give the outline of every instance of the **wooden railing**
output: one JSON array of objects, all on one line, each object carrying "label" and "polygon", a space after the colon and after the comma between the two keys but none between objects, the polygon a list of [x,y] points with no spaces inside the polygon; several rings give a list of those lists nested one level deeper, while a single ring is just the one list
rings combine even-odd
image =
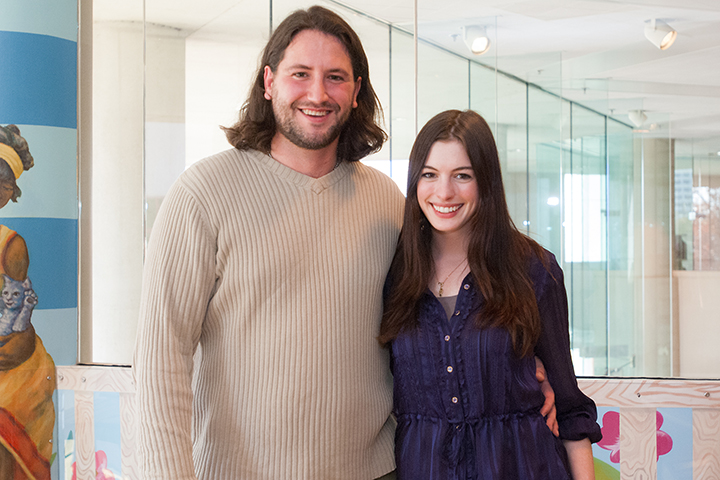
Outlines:
[{"label": "wooden railing", "polygon": [[[613,410],[619,413],[620,442],[620,463],[613,466],[618,469],[622,480],[633,479],[653,480],[658,478],[657,424],[656,409],[672,408],[691,409],[692,425],[686,428],[692,430],[692,467],[685,468],[693,474],[685,478],[699,480],[720,479],[720,381],[701,381],[681,380],[594,378],[578,380],[581,389],[595,401],[601,411]],[[67,366],[57,368],[58,390],[74,390],[75,416],[74,460],[77,464],[77,480],[92,480],[96,478],[93,400],[94,392],[117,392],[120,398],[121,466],[120,478],[127,480],[140,479],[136,454],[136,409],[134,399],[135,388],[130,367]],[[684,442],[688,439],[676,438],[675,442]],[[66,480],[61,471],[60,479]]]}]

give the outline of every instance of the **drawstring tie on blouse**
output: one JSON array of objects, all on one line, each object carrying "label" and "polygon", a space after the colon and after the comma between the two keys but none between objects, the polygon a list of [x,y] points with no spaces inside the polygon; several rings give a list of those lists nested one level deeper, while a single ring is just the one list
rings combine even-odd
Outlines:
[{"label": "drawstring tie on blouse", "polygon": [[442,457],[454,471],[461,462],[467,464],[467,478],[476,478],[475,471],[475,459],[473,455],[475,451],[475,426],[473,423],[464,422],[460,423],[451,423],[445,435],[443,443],[443,448]]}]

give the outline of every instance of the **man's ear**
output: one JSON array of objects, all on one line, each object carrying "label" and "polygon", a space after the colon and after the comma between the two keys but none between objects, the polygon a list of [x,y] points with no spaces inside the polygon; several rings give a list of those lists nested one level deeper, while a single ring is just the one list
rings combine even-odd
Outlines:
[{"label": "man's ear", "polygon": [[273,73],[269,66],[265,65],[263,74],[264,88],[264,98],[271,101],[272,97],[271,93],[272,91],[273,77]]},{"label": "man's ear", "polygon": [[355,89],[353,99],[353,108],[357,108],[358,104],[357,103],[357,97],[360,91],[362,78],[358,77],[356,82],[355,83]]}]

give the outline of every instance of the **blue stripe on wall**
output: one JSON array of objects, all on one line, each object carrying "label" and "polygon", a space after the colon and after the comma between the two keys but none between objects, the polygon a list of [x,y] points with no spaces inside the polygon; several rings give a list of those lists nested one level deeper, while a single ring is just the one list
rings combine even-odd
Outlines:
[{"label": "blue stripe on wall", "polygon": [[0,223],[15,231],[24,238],[28,248],[30,263],[28,275],[38,296],[38,304],[35,309],[48,309],[77,308],[78,258],[77,254],[78,242],[78,224],[76,219],[36,218],[0,218]]},{"label": "blue stripe on wall", "polygon": [[75,42],[45,35],[0,31],[0,50],[2,57],[0,64],[0,85],[3,92],[0,96],[0,125],[8,123],[76,128],[77,122],[77,43]]}]

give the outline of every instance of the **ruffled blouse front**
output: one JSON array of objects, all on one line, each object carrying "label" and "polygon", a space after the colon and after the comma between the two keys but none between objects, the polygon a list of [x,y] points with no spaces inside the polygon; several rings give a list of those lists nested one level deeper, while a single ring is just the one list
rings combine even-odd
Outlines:
[{"label": "ruffled blouse front", "polygon": [[535,479],[556,480],[569,479],[567,458],[561,439],[578,440],[588,438],[595,443],[601,438],[594,402],[578,389],[569,352],[568,312],[562,272],[554,257],[548,252],[549,273],[537,258],[531,263],[531,274],[542,322],[542,331],[535,353],[544,363],[555,394],[561,438],[555,437],[547,427],[540,412],[544,399],[535,375],[534,357],[519,358],[514,354],[511,339],[506,330],[497,328],[475,328],[473,321],[484,300],[468,274],[458,295],[455,311],[449,321],[439,301],[428,290],[421,300],[419,327],[396,338],[391,346],[394,380],[394,410],[397,417],[396,446],[397,473],[400,480],[435,479]]}]

